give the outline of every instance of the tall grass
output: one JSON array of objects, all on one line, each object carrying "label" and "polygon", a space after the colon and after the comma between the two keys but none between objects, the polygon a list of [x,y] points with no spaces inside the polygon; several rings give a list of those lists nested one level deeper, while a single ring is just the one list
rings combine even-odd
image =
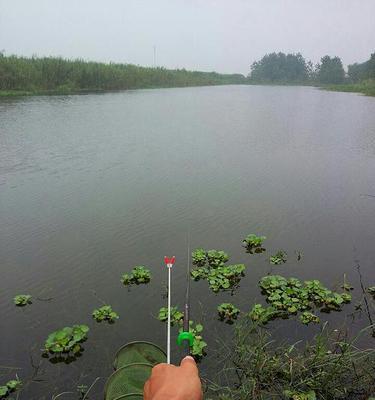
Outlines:
[{"label": "tall grass", "polygon": [[375,349],[360,349],[357,345],[358,339],[362,332],[357,337],[350,339],[343,335],[328,331],[327,325],[323,326],[322,331],[309,343],[297,343],[293,345],[276,345],[269,332],[253,324],[248,320],[243,320],[237,324],[233,348],[223,357],[227,360],[225,366],[219,374],[217,383],[209,385],[209,398],[238,400],[247,399],[284,399],[307,400],[320,399],[324,400],[333,399],[367,399],[375,393]]},{"label": "tall grass", "polygon": [[219,74],[215,72],[188,71],[184,69],[169,70],[161,67],[151,68],[128,64],[122,64],[90,62],[82,60],[69,60],[61,58],[51,57],[38,58],[34,57],[30,58],[13,56],[5,56],[0,54],[0,91],[5,95],[14,95],[21,91],[25,94],[52,93],[66,93],[83,91],[120,90],[143,88],[198,86],[242,83],[246,80],[244,76],[239,74]]}]

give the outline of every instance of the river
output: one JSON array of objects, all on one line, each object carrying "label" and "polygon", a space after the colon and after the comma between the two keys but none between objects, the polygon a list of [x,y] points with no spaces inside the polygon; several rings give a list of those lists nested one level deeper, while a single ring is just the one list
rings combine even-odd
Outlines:
[{"label": "river", "polygon": [[[163,295],[167,274],[162,261],[164,255],[175,255],[177,259],[173,272],[173,303],[183,306],[188,239],[192,248],[198,247],[222,249],[228,252],[232,263],[245,263],[248,268],[240,287],[233,297],[228,293],[216,295],[210,292],[205,282],[192,283],[192,319],[203,322],[209,355],[201,364],[202,374],[209,377],[215,369],[219,338],[230,340],[234,328],[217,321],[216,305],[229,300],[245,311],[262,298],[257,285],[258,279],[270,271],[303,279],[319,279],[330,288],[340,287],[344,273],[355,288],[353,305],[361,296],[356,265],[360,265],[365,282],[375,285],[375,98],[348,93],[330,92],[308,87],[222,86],[131,91],[117,93],[0,99],[0,266],[1,276],[0,309],[1,318],[0,378],[11,378],[16,372],[25,383],[20,399],[47,399],[63,391],[75,391],[78,384],[90,385],[96,377],[108,377],[116,348],[131,340],[151,340],[164,347],[166,327],[154,317],[166,302]],[[77,323],[86,323],[91,328],[82,357],[70,364],[53,364],[40,356],[44,341],[51,331]],[[286,265],[271,268],[265,254],[250,256],[241,246],[241,241],[249,233],[265,234],[268,255],[282,248],[289,254]],[[150,284],[126,290],[119,277],[136,265],[147,265],[154,275]],[[121,317],[114,325],[96,324],[90,313],[104,302],[111,304]],[[290,340],[306,337],[311,329],[291,320],[282,322],[277,332]],[[342,313],[333,313],[324,317],[334,325],[349,320],[354,306],[348,305]],[[12,298],[19,293],[31,293],[34,299],[33,304],[21,309],[15,307]],[[101,398],[105,378],[100,378],[90,398]],[[365,326],[368,322],[364,316],[355,321],[356,326]],[[179,355],[174,345],[172,358],[177,362]],[[63,399],[77,399],[75,393],[64,395]],[[297,252],[303,255],[297,262]]]}]

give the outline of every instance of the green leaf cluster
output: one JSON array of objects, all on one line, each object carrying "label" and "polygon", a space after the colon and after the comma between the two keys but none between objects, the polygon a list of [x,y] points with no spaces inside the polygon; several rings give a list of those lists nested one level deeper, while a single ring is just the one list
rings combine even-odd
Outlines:
[{"label": "green leaf cluster", "polygon": [[[287,318],[289,315],[312,310],[314,308],[319,308],[322,312],[340,311],[343,304],[351,302],[351,295],[347,292],[340,294],[327,289],[317,280],[306,281],[302,284],[297,278],[291,278],[287,279],[279,275],[269,275],[262,278],[259,283],[262,293],[266,296],[266,300],[271,306],[266,308],[256,304],[250,313],[250,317],[255,321],[266,323],[270,320],[278,317]],[[300,317],[301,322],[307,324],[311,322],[319,322],[314,314],[306,313]]]},{"label": "green leaf cluster", "polygon": [[241,311],[235,306],[231,303],[221,303],[217,308],[218,313],[219,317],[222,321],[231,322],[233,322],[233,320],[237,319],[238,315]]},{"label": "green leaf cluster", "polygon": [[74,355],[82,351],[81,345],[87,338],[87,333],[90,329],[85,325],[74,325],[71,327],[65,327],[59,330],[52,332],[48,337],[45,343],[45,351],[48,352],[57,354],[68,353],[72,352]]},{"label": "green leaf cluster", "polygon": [[194,280],[206,279],[208,281],[210,289],[215,293],[221,290],[233,289],[240,281],[244,274],[246,268],[244,264],[228,265],[224,265],[229,259],[228,254],[223,251],[213,250],[206,251],[203,249],[196,249],[192,254],[192,258],[193,264],[196,268],[191,271],[191,275]]},{"label": "green leaf cluster", "polygon": [[307,392],[300,392],[287,390],[283,392],[285,393],[284,394],[287,399],[294,400],[316,400],[316,395],[315,391],[311,390]]},{"label": "green leaf cluster", "polygon": [[[193,345],[191,348],[191,355],[192,355],[198,358],[198,359],[202,357],[206,354],[205,351],[207,344],[203,339],[202,334],[201,334],[203,330],[203,325],[198,323],[194,325],[194,322],[190,320],[189,323],[189,330],[192,334],[194,338]],[[182,326],[179,330],[181,333],[183,330]]]},{"label": "green leaf cluster", "polygon": [[[192,334],[194,338],[193,344],[190,350],[192,355],[198,358],[202,357],[206,354],[204,350],[207,344],[203,339],[201,333],[203,330],[203,325],[198,323],[194,325],[194,322],[190,320],[189,323],[189,330]],[[179,311],[177,305],[171,308],[171,326],[178,325],[179,327],[179,332],[183,332],[183,312]],[[159,309],[158,319],[162,322],[167,322],[168,316],[168,311],[167,307],[163,307]]]},{"label": "green leaf cluster", "polygon": [[[183,318],[183,312],[179,311],[177,306],[173,306],[175,307],[171,307],[171,323],[172,327],[175,324],[179,324],[182,322]],[[166,322],[168,319],[168,309],[167,307],[163,307],[159,309],[158,319],[162,322]]]},{"label": "green leaf cluster", "polygon": [[269,260],[270,264],[275,265],[280,265],[287,262],[287,254],[285,251],[281,250],[280,250],[274,255],[270,256]]},{"label": "green leaf cluster", "polygon": [[32,304],[32,297],[31,295],[19,294],[14,297],[14,302],[16,306],[21,306],[19,307],[25,306],[29,304]]},{"label": "green leaf cluster", "polygon": [[95,310],[94,310],[92,314],[93,318],[98,322],[107,321],[111,323],[115,322],[119,317],[117,313],[113,311],[111,306],[109,305],[105,305]]},{"label": "green leaf cluster", "polygon": [[151,278],[151,274],[149,269],[148,269],[144,266],[135,266],[131,272],[132,273],[126,273],[122,275],[121,282],[126,286],[134,284],[146,284],[150,282]]},{"label": "green leaf cluster", "polygon": [[367,290],[370,295],[372,295],[372,296],[375,300],[375,286],[371,286],[373,287],[368,287]]},{"label": "green leaf cluster", "polygon": [[257,253],[261,253],[265,251],[265,248],[262,247],[263,243],[266,238],[265,236],[256,236],[258,235],[252,233],[247,236],[243,241],[243,245],[246,249],[247,252],[251,254]]},{"label": "green leaf cluster", "polygon": [[313,323],[320,323],[320,318],[314,314],[308,311],[303,311],[299,317],[300,321],[304,324],[307,325],[312,322]]},{"label": "green leaf cluster", "polygon": [[12,380],[8,381],[5,385],[0,386],[0,398],[4,398],[8,396],[11,393],[15,391],[20,389],[22,386],[22,381],[18,379],[14,379],[16,380]]}]

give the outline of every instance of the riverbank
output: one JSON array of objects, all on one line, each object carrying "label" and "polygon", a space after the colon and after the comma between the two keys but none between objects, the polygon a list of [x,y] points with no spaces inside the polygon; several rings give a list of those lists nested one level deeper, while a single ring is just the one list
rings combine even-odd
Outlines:
[{"label": "riverbank", "polygon": [[0,96],[5,97],[34,95],[73,94],[93,92],[106,92],[137,89],[220,85],[225,84],[242,84],[247,82],[245,76],[240,74],[222,74],[215,72],[191,71],[184,69],[168,69],[161,67],[146,67],[129,64],[90,62],[82,60],[72,60],[54,57],[32,58],[12,56],[5,56],[0,54]]},{"label": "riverbank", "polygon": [[330,85],[324,86],[321,88],[325,90],[336,91],[345,92],[362,93],[368,96],[375,96],[375,80],[371,79],[370,80],[366,80],[359,83],[353,84],[344,84]]}]

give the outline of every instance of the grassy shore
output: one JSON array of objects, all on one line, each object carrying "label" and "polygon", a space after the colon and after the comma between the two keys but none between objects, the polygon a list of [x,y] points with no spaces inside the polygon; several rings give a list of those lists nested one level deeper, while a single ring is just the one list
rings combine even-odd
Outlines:
[{"label": "grassy shore", "polygon": [[322,89],[333,91],[347,92],[362,93],[368,96],[375,96],[375,80],[371,79],[370,80],[366,80],[359,83],[353,84],[343,84],[331,85],[323,86]]}]

